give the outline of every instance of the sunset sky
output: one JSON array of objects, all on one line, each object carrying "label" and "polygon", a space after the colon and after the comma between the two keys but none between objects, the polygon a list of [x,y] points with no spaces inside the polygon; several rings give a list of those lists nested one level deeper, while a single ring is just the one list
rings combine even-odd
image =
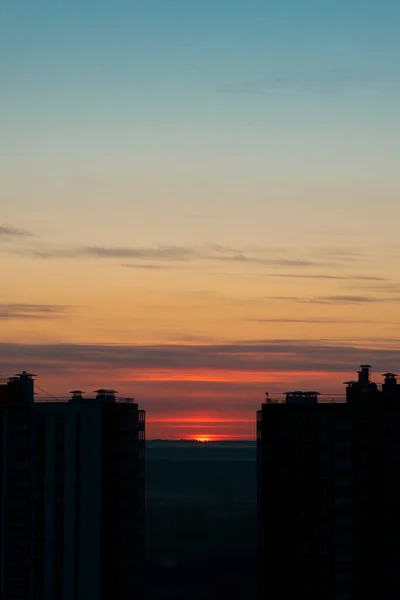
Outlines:
[{"label": "sunset sky", "polygon": [[147,413],[147,437],[228,439],[254,438],[256,412],[266,391],[278,395],[293,387],[340,394],[362,361],[371,363],[378,383],[384,370],[400,370],[400,178],[399,174],[400,146],[400,3],[396,0],[339,0],[335,2],[316,0],[34,0],[2,0],[0,12],[0,176],[1,184],[0,239],[0,377],[25,369],[38,373],[37,385],[59,398],[73,389],[115,388],[124,396],[134,396]]}]

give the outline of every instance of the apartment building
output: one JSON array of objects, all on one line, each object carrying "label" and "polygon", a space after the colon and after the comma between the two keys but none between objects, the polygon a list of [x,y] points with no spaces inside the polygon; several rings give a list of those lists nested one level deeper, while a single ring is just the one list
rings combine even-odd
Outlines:
[{"label": "apartment building", "polygon": [[114,390],[100,389],[93,398],[84,398],[81,391],[73,391],[68,402],[34,402],[34,375],[23,372],[0,387],[0,446],[1,450],[0,483],[0,600],[133,600],[141,597],[144,553],[144,458],[145,414],[132,399],[119,399]]},{"label": "apartment building", "polygon": [[257,416],[259,544],[260,573],[262,596],[271,600],[284,598],[338,600],[388,599],[400,598],[400,581],[397,570],[400,559],[400,388],[394,373],[385,373],[383,386],[379,386],[371,381],[369,365],[361,365],[357,380],[346,382],[346,400],[322,402],[317,392],[289,392],[283,401],[266,400]]}]

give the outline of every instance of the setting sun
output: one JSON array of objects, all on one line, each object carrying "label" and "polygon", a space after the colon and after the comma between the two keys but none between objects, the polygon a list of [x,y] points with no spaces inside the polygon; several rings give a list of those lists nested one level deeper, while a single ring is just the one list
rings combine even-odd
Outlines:
[{"label": "setting sun", "polygon": [[202,435],[190,436],[188,439],[190,440],[199,442],[204,443],[214,441],[218,441],[218,436],[206,434]]}]

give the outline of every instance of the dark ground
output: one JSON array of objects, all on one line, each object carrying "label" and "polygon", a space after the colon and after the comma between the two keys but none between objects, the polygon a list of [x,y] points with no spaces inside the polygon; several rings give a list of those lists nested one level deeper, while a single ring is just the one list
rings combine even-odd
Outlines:
[{"label": "dark ground", "polygon": [[252,600],[257,597],[256,582],[256,447],[254,442],[221,442],[217,443],[175,442],[155,442],[147,442],[147,514],[146,519],[147,541],[147,600],[185,600],[206,599]]}]

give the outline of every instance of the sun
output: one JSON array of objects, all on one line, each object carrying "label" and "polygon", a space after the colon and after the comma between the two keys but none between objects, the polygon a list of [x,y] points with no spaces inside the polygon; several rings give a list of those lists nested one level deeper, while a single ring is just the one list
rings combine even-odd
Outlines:
[{"label": "sun", "polygon": [[215,434],[202,433],[200,434],[193,434],[186,437],[184,438],[188,441],[193,441],[201,443],[212,442],[216,442],[221,440],[220,436]]},{"label": "sun", "polygon": [[218,437],[212,434],[197,434],[199,435],[194,435],[189,437],[190,440],[202,443],[210,442],[219,440],[218,439]]}]

